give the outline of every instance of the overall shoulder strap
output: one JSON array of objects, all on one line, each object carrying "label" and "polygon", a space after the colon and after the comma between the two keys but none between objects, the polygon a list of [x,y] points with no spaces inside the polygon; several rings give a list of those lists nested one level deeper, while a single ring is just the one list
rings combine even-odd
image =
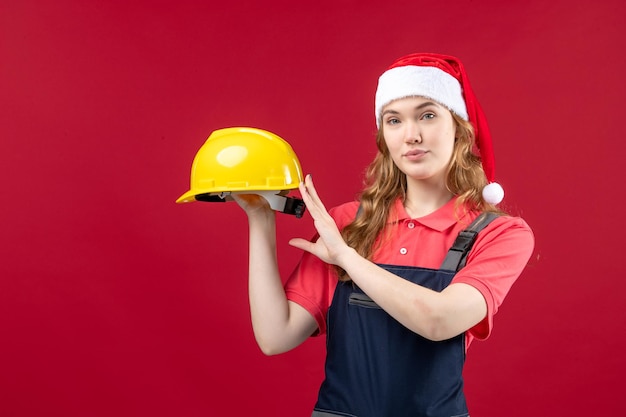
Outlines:
[{"label": "overall shoulder strap", "polygon": [[471,249],[478,234],[481,231],[496,218],[500,215],[493,213],[482,213],[465,229],[460,232],[451,248],[449,250],[440,268],[442,270],[457,271],[465,266],[467,255]]}]

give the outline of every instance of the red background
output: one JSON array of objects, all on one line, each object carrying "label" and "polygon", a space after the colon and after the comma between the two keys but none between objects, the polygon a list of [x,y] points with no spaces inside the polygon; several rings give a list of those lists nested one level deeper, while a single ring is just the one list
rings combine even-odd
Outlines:
[{"label": "red background", "polygon": [[[619,1],[418,1],[224,2],[220,6],[206,1],[0,1],[0,257],[0,416],[210,416],[231,415],[308,416],[323,374],[324,338],[315,339],[284,355],[265,358],[258,349],[251,333],[246,288],[247,232],[245,215],[233,204],[173,204],[187,189],[192,158],[212,130],[230,126],[252,126],[271,130],[291,142],[306,172],[311,172],[328,207],[353,198],[361,183],[361,173],[374,154],[373,98],[377,77],[394,58],[415,51],[434,51],[461,56],[490,122],[494,138],[498,181],[505,186],[507,209],[526,218],[536,232],[537,251],[496,318],[493,337],[470,348],[466,373],[467,396],[473,416],[609,415],[623,410],[624,341],[623,194],[623,119],[626,3]],[[300,253],[286,244],[287,238],[312,235],[311,220],[279,215],[279,249],[284,275],[294,267]]]}]

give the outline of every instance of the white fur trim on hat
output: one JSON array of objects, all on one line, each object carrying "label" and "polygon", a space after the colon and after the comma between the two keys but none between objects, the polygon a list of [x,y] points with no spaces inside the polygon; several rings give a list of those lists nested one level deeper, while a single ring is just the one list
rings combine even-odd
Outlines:
[{"label": "white fur trim on hat", "polygon": [[402,66],[389,69],[380,76],[375,98],[375,110],[376,122],[379,128],[382,109],[384,106],[397,99],[415,96],[420,96],[432,99],[441,104],[465,120],[469,120],[466,107],[459,81],[451,75],[435,67],[419,66]]}]

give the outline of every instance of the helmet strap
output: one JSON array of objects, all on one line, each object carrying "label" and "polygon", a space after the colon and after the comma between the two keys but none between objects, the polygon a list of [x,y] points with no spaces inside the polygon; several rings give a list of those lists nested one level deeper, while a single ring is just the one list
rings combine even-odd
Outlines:
[{"label": "helmet strap", "polygon": [[253,193],[259,195],[267,200],[273,210],[284,213],[294,215],[298,218],[301,218],[305,210],[305,205],[302,199],[284,196],[278,194],[274,191],[256,191]]},{"label": "helmet strap", "polygon": [[231,194],[254,194],[262,196],[270,205],[273,210],[287,214],[294,215],[298,218],[302,217],[305,211],[305,205],[302,199],[284,196],[276,193],[278,191],[242,191],[232,192],[226,191],[228,192],[199,194],[194,196],[196,201],[211,202],[225,202]]}]

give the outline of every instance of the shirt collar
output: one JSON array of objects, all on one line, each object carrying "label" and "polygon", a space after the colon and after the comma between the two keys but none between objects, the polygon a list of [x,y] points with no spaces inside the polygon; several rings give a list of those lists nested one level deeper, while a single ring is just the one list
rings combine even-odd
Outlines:
[{"label": "shirt collar", "polygon": [[[413,219],[411,219],[429,228],[439,231],[443,231],[451,227],[466,215],[466,214],[461,211],[462,215],[458,217],[459,214],[455,208],[457,197],[455,196],[443,206],[432,213],[425,216]],[[402,200],[399,197],[395,202],[391,212],[390,223],[398,222],[399,223],[406,220],[411,220],[403,204]]]}]

